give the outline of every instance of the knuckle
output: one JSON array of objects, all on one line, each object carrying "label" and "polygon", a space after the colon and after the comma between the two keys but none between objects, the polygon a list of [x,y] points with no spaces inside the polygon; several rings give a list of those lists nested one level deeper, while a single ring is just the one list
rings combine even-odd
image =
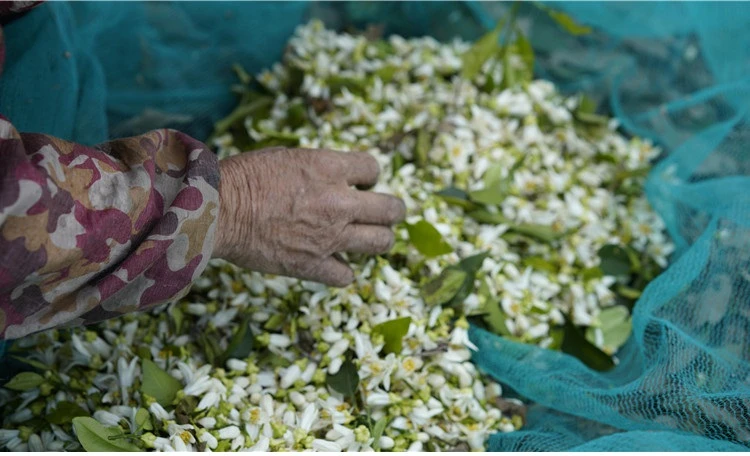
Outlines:
[{"label": "knuckle", "polygon": [[326,174],[331,175],[340,174],[341,170],[341,159],[337,153],[329,151],[316,151],[313,155],[317,167]]}]

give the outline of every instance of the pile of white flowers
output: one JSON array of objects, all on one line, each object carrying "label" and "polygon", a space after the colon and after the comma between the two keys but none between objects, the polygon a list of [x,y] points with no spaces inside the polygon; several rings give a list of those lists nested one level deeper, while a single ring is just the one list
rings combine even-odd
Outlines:
[{"label": "pile of white flowers", "polygon": [[649,264],[664,266],[671,249],[661,221],[642,196],[644,170],[658,152],[647,143],[618,135],[615,124],[582,109],[582,98],[560,96],[550,82],[537,80],[508,85],[509,66],[524,73],[524,55],[517,53],[481,61],[475,75],[466,78],[467,55],[476,50],[462,40],[444,44],[429,38],[376,41],[330,31],[317,22],[299,27],[282,62],[257,77],[268,93],[240,105],[232,122],[220,124],[215,143],[221,157],[269,144],[368,151],[381,163],[381,182],[374,190],[403,197],[408,209],[407,223],[397,229],[397,245],[389,256],[350,259],[358,276],[354,284],[341,290],[289,278],[264,276],[214,260],[185,299],[147,314],[125,316],[90,328],[46,332],[17,342],[18,353],[40,372],[24,372],[0,391],[3,418],[0,444],[11,451],[80,449],[95,450],[317,450],[330,451],[483,449],[489,434],[517,430],[523,423],[521,403],[503,398],[500,386],[479,372],[470,361],[469,319],[515,340],[558,349],[566,320],[585,331],[587,339],[608,354],[614,353],[629,332],[628,308],[618,303],[618,294],[638,296],[629,278]]}]

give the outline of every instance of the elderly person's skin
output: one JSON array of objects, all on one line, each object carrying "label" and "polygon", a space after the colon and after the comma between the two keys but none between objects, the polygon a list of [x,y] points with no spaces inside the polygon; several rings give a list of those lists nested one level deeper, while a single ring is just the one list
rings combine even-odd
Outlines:
[{"label": "elderly person's skin", "polygon": [[[404,204],[396,197],[355,189],[374,186],[378,173],[377,161],[366,154],[313,150],[271,149],[245,153],[220,162],[208,146],[181,132],[165,129],[148,132],[136,137],[116,139],[94,146],[77,144],[42,133],[21,132],[0,112],[0,328],[0,339],[13,339],[55,327],[88,324],[178,299],[184,296],[214,256],[257,271],[291,276],[337,286],[345,286],[354,280],[353,271],[339,259],[339,252],[374,254],[388,251],[394,241],[390,226],[404,219]],[[0,2],[0,24],[6,23],[37,5],[29,2]],[[6,57],[0,26],[0,75]]]},{"label": "elderly person's skin", "polygon": [[321,150],[269,149],[228,158],[220,162],[221,182],[220,191],[221,207],[214,255],[244,267],[263,272],[293,276],[336,286],[346,286],[355,279],[352,270],[334,255],[339,252],[374,254],[387,252],[393,246],[394,236],[389,226],[402,221],[405,215],[405,203],[393,196],[357,190],[351,186],[370,187],[376,183],[379,172],[377,161],[365,153],[344,153]]}]

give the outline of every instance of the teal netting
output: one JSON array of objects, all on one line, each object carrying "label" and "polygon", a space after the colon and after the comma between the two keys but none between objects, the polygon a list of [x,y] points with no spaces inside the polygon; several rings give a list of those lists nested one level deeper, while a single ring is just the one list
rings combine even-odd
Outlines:
[{"label": "teal netting", "polygon": [[[650,201],[664,217],[678,249],[668,270],[650,284],[634,309],[634,334],[621,352],[619,365],[609,373],[595,373],[567,355],[509,342],[475,328],[471,336],[480,349],[476,361],[481,368],[532,403],[525,430],[491,438],[490,450],[747,450],[750,445],[750,135],[750,3],[598,3],[553,3],[596,31],[580,38],[568,36],[530,5],[524,5],[519,21],[537,51],[537,75],[554,81],[565,91],[585,91],[622,122],[625,131],[654,139],[666,152],[651,174],[646,187]],[[214,123],[232,108],[234,100],[228,88],[235,80],[230,68],[237,61],[252,73],[277,60],[295,26],[313,15],[338,28],[383,22],[387,33],[475,38],[509,7],[498,3],[200,3],[52,3],[43,5],[5,27],[8,62],[0,83],[0,110],[22,130],[43,132],[89,144],[168,125],[204,139]]]}]

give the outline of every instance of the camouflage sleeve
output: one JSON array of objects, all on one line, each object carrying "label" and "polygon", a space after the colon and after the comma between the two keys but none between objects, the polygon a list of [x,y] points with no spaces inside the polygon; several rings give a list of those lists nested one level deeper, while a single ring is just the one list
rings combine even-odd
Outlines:
[{"label": "camouflage sleeve", "polygon": [[39,134],[20,134],[0,115],[0,276],[0,339],[12,339],[53,327],[86,324],[180,298],[205,267],[212,253],[219,208],[217,157],[203,144],[177,131],[159,130],[137,137],[112,141],[96,147],[86,147]]}]

